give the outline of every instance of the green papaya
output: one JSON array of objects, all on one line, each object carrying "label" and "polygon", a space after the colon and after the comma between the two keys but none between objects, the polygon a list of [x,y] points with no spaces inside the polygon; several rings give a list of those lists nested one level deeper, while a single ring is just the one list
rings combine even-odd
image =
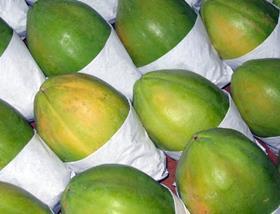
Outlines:
[{"label": "green papaya", "polygon": [[242,56],[253,50],[263,42],[271,33],[274,29],[278,21],[279,11],[271,4],[264,0],[233,0],[229,1],[221,0],[204,0],[201,7],[201,14],[210,38],[214,47],[215,47],[220,56],[225,59],[230,59]]},{"label": "green papaya", "polygon": [[176,182],[179,193],[183,201],[192,214],[212,213],[227,214],[234,214],[238,213],[247,214],[271,214],[280,204],[280,177],[276,168],[261,149],[242,134],[234,130],[217,128],[196,133],[186,147],[178,163],[176,171]]},{"label": "green papaya", "polygon": [[115,164],[108,164],[95,167],[78,175],[71,180],[64,192],[61,201],[62,209],[62,213],[68,214],[72,213],[79,214],[91,213],[106,214],[144,214],[175,214],[174,203],[171,193],[166,188],[162,186],[146,174],[134,168],[127,166]]},{"label": "green papaya", "polygon": [[32,195],[24,190],[20,188],[10,184],[2,182],[0,182],[0,213],[7,214],[24,214],[28,213],[45,214],[50,214],[52,213],[48,207]]},{"label": "green papaya", "polygon": [[13,31],[4,20],[0,18],[0,58],[1,56],[6,49],[12,37],[13,33]]},{"label": "green papaya", "polygon": [[273,0],[273,4],[274,4],[279,7],[280,5],[280,0]]},{"label": "green papaya", "polygon": [[187,3],[183,0],[119,0],[115,28],[121,40],[131,57],[137,67],[141,67],[154,61],[162,56],[177,45],[188,33],[192,28],[197,17],[195,13]]},{"label": "green papaya", "polygon": [[108,141],[121,126],[127,117],[129,110],[129,105],[126,98],[113,88],[98,78],[84,74],[74,73],[76,74],[67,74],[51,77],[45,81],[38,92],[35,97],[35,117],[38,133],[54,152],[64,161],[75,161],[84,158],[95,151]]},{"label": "green papaya", "polygon": [[243,118],[254,133],[259,136],[263,137],[276,136],[280,136],[280,59],[260,59],[258,60],[251,60],[238,67],[232,77],[231,89],[233,98]]},{"label": "green papaya", "polygon": [[111,32],[111,28],[96,11],[89,6],[81,2],[72,0],[46,0],[36,2],[28,12],[27,25],[27,42],[31,53],[43,71],[47,76],[77,72],[91,62],[103,48]]},{"label": "green papaya", "polygon": [[143,124],[152,140],[162,149],[172,151],[182,151],[188,141],[195,132],[206,129],[217,127],[226,115],[229,107],[229,101],[227,95],[207,79],[195,73],[184,70],[161,70],[148,73],[144,75],[138,80],[134,86],[134,97],[133,104]]},{"label": "green papaya", "polygon": [[33,129],[23,117],[19,113],[6,103],[0,99],[0,119],[1,117],[0,124],[0,170],[6,166],[23,148],[29,141],[33,135]]}]

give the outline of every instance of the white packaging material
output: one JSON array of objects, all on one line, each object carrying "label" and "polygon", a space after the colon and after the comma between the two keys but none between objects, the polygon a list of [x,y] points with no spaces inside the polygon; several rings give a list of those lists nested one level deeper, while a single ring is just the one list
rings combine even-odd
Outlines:
[{"label": "white packaging material", "polygon": [[273,214],[280,214],[280,206],[272,213]]},{"label": "white packaging material", "polygon": [[279,15],[278,22],[278,23],[272,33],[267,37],[263,43],[262,43],[257,47],[248,53],[240,57],[232,59],[227,60],[223,60],[234,69],[235,69],[240,65],[249,60],[255,59],[272,58],[280,58],[280,48],[278,48],[278,44],[280,44],[280,17]]},{"label": "white packaging material", "polygon": [[[221,122],[218,127],[221,128],[228,128],[236,130],[242,133],[243,134],[252,141],[256,143],[262,150],[265,150],[261,145],[256,142],[250,130],[247,125],[243,120],[240,114],[231,97],[229,93],[225,91],[225,92],[228,96],[229,100],[229,108],[224,118]],[[177,152],[175,151],[165,151],[167,155],[176,160],[180,160],[179,159],[181,155],[182,151]]]},{"label": "white packaging material", "polygon": [[278,155],[280,150],[280,136],[270,137],[264,138],[256,136],[258,138],[262,140],[274,153]]},{"label": "white packaging material", "polygon": [[111,33],[105,45],[98,55],[85,67],[78,72],[89,74],[97,77],[110,84],[116,89],[131,99],[133,95],[133,88],[134,84],[141,76],[140,72],[136,68],[128,54],[113,29],[111,29]]},{"label": "white packaging material", "polygon": [[0,180],[9,183],[13,184],[22,188],[29,192],[51,208],[52,208],[58,203],[61,194],[70,180],[70,172],[60,160],[56,156],[46,145],[35,132],[33,137],[17,156],[0,171]]},{"label": "white packaging material", "polygon": [[7,102],[19,111],[25,118],[29,120],[33,118],[33,103],[35,95],[39,89],[45,78],[43,74],[29,52],[26,46],[21,40],[16,33],[14,33],[8,46],[4,52],[0,57],[0,98]]},{"label": "white packaging material", "polygon": [[[88,5],[94,9],[107,21],[113,23],[116,17],[118,0],[78,0]],[[28,4],[32,5],[37,0],[26,0]]]},{"label": "white packaging material", "polygon": [[213,47],[212,47],[205,28],[199,15],[198,16],[195,25],[185,38],[172,49],[167,53],[155,61],[147,65],[138,68],[142,73],[146,73],[152,71],[164,69],[185,69],[190,71],[195,72],[205,77],[219,87],[222,87],[229,83],[233,72],[231,68],[224,63],[222,61],[217,54]]},{"label": "white packaging material", "polygon": [[144,172],[156,180],[160,180],[167,176],[166,163],[166,158],[163,152],[157,149],[153,143],[148,136],[145,130],[139,120],[136,113],[130,103],[130,110],[128,115],[120,129],[111,137],[112,138],[96,151],[84,159],[77,161],[64,163],[75,173],[79,173],[88,169],[95,166],[103,164],[114,163],[128,165],[136,168]]},{"label": "white packaging material", "polygon": [[167,187],[165,185],[161,185],[168,189],[173,198],[174,202],[175,212],[175,214],[190,214],[190,213],[185,206],[182,200],[176,195]]},{"label": "white packaging material", "polygon": [[190,6],[198,12],[200,10],[201,0],[185,0]]},{"label": "white packaging material", "polygon": [[7,24],[17,32],[21,37],[25,37],[27,15],[28,7],[25,1],[26,0],[0,0],[0,17],[7,22]]}]

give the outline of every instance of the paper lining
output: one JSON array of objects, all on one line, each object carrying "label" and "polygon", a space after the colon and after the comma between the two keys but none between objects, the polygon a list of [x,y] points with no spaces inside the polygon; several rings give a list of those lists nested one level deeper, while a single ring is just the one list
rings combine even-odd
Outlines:
[{"label": "paper lining", "polygon": [[128,54],[113,29],[111,29],[111,33],[104,47],[98,55],[85,67],[78,72],[89,74],[97,77],[103,80],[111,85],[125,95],[131,99],[133,95],[133,89],[134,83],[142,76],[136,68]]},{"label": "paper lining", "polygon": [[212,46],[209,39],[205,28],[199,15],[198,15],[194,26],[184,39],[180,42],[174,48],[164,55],[155,61],[147,65],[137,68],[144,74],[151,71],[166,69],[185,69],[190,71],[195,72],[205,77],[219,87],[223,87],[230,82],[232,73],[233,73],[232,69],[221,60]]},{"label": "paper lining", "polygon": [[269,36],[265,39],[263,43],[262,43],[257,47],[248,53],[240,57],[232,59],[227,60],[223,60],[234,69],[235,69],[240,65],[249,60],[255,59],[272,58],[280,58],[280,49],[277,44],[280,44],[280,17],[279,15],[278,22],[278,23],[275,28]]},{"label": "paper lining", "polygon": [[172,192],[169,188],[164,185],[161,185],[168,189],[171,194],[173,198],[175,211],[175,214],[190,214],[190,213],[185,206],[182,200]]},{"label": "paper lining", "polygon": [[23,0],[0,0],[0,17],[8,23],[21,37],[25,37],[26,25],[26,19],[28,8],[25,1]]},{"label": "paper lining", "polygon": [[200,10],[201,0],[185,0],[194,10],[198,12]]},{"label": "paper lining", "polygon": [[115,163],[127,165],[134,167],[144,172],[156,180],[160,180],[166,177],[168,173],[166,169],[166,158],[163,152],[157,149],[153,143],[148,136],[130,102],[130,110],[128,115],[126,119],[120,129],[113,135],[111,139],[96,151],[82,160],[71,162],[64,163],[74,172],[79,173],[88,169],[95,166],[103,164],[111,163]]},{"label": "paper lining", "polygon": [[35,95],[39,89],[45,78],[43,74],[29,52],[27,48],[15,32],[14,32],[10,42],[9,42],[8,46],[1,56],[0,59],[0,74],[1,72],[0,81],[0,98],[7,102],[19,111],[25,118],[29,120],[33,118],[33,103]]},{"label": "paper lining", "polygon": [[[223,128],[227,128],[234,129],[242,133],[243,134],[252,141],[256,143],[264,152],[265,150],[261,145],[256,142],[250,130],[246,124],[241,117],[241,116],[230,95],[228,92],[224,91],[227,95],[229,100],[229,108],[224,118],[221,122],[218,127]],[[172,158],[178,161],[181,155],[182,151],[165,151],[166,154]]]},{"label": "paper lining", "polygon": [[0,180],[9,183],[13,184],[22,188],[29,192],[51,208],[52,208],[58,203],[61,194],[70,180],[70,172],[65,166],[40,138],[36,133],[28,143],[17,155],[14,159],[5,166],[0,172]]},{"label": "paper lining", "polygon": [[271,213],[273,214],[280,214],[280,205],[276,210]]},{"label": "paper lining", "polygon": [[280,136],[270,137],[264,138],[256,136],[256,137],[260,139],[265,143],[267,144],[265,145],[269,145],[268,146],[274,153],[278,155],[278,154],[280,150]]}]

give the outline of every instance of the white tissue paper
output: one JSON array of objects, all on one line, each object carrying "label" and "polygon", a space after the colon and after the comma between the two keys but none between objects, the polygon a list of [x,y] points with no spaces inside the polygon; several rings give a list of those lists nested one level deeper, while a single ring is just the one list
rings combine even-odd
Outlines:
[{"label": "white tissue paper", "polygon": [[25,37],[26,29],[26,22],[28,7],[25,1],[26,0],[0,0],[0,16],[4,21],[5,19],[6,23],[18,33],[20,37]]},{"label": "white tissue paper", "polygon": [[195,72],[205,77],[219,87],[223,87],[230,82],[232,73],[233,73],[232,69],[224,63],[222,61],[217,54],[213,47],[212,47],[205,28],[199,15],[198,14],[196,22],[194,26],[184,39],[171,50],[167,53],[155,61],[147,65],[138,68],[142,73],[146,73],[152,71],[164,69],[184,69]]},{"label": "white tissue paper", "polygon": [[240,57],[232,59],[227,60],[223,60],[234,69],[235,69],[240,65],[247,61],[254,59],[273,58],[280,58],[280,48],[278,48],[278,44],[280,44],[280,17],[279,15],[278,22],[278,23],[273,31],[265,40],[265,41],[253,50],[246,54]]},{"label": "white tissue paper", "polygon": [[87,157],[81,160],[72,162],[67,162],[65,163],[73,172],[78,173],[82,172],[92,167],[103,164],[114,163],[122,164],[131,166],[136,168],[144,172],[156,180],[161,180],[167,176],[166,163],[166,158],[163,152],[157,149],[153,143],[148,136],[145,130],[139,120],[136,113],[133,108],[130,102],[130,110],[128,115],[126,119],[120,129],[112,136],[110,140],[96,151]]},{"label": "white tissue paper", "polygon": [[70,172],[65,166],[47,146],[40,138],[36,133],[28,143],[17,156],[0,171],[0,179],[1,181],[13,184],[22,188],[29,192],[51,208],[53,208],[58,202],[60,198],[61,194],[70,180]]},{"label": "white tissue paper", "polygon": [[[177,196],[168,188],[166,187],[168,189],[172,196],[174,201],[175,213],[176,214],[190,214],[190,213],[185,206],[182,200]],[[165,187],[164,184],[163,186]]]},{"label": "white tissue paper", "polygon": [[101,79],[111,85],[116,89],[131,99],[133,95],[133,88],[134,84],[141,76],[140,72],[136,68],[121,42],[113,29],[111,29],[111,33],[105,45],[98,55],[85,67],[78,72],[89,74],[97,77]]},{"label": "white tissue paper", "polygon": [[[250,140],[254,142],[264,151],[266,150],[260,145],[260,144],[256,142],[250,130],[246,124],[243,120],[229,93],[225,91],[225,92],[228,96],[229,100],[229,108],[224,118],[221,122],[218,127],[221,128],[228,128],[236,130],[240,132],[250,139]],[[179,159],[181,155],[182,151],[177,152],[175,151],[165,151],[167,155],[176,160],[180,160]]]},{"label": "white tissue paper", "polygon": [[201,4],[201,0],[185,0],[190,6],[198,12],[200,9]]},{"label": "white tissue paper", "polygon": [[278,155],[278,154],[280,150],[280,136],[270,137],[264,138],[256,136],[258,138],[262,140],[274,153]]},{"label": "white tissue paper", "polygon": [[2,99],[11,105],[21,113],[25,118],[29,120],[33,118],[33,103],[35,95],[39,89],[45,78],[43,74],[29,52],[25,44],[21,40],[16,33],[14,33],[6,49],[0,57],[0,99]]},{"label": "white tissue paper", "polygon": [[272,214],[280,214],[280,206],[274,211],[273,212]]},{"label": "white tissue paper", "polygon": [[[112,23],[115,19],[116,17],[118,0],[79,0],[82,2],[88,5],[92,8],[96,10],[105,20]],[[26,0],[29,5],[32,5],[37,0]]]}]

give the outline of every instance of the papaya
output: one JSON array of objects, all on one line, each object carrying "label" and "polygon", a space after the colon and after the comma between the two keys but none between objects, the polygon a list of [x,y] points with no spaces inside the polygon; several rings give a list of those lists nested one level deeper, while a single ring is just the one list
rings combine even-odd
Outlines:
[{"label": "papaya", "polygon": [[27,42],[31,53],[43,71],[48,76],[77,72],[91,62],[103,48],[111,32],[111,28],[101,16],[93,9],[89,6],[81,2],[72,0],[45,0],[36,2],[28,12],[27,23]]},{"label": "papaya", "polygon": [[0,170],[6,166],[23,148],[29,141],[33,135],[33,129],[23,117],[14,109],[8,104],[1,100],[0,101],[0,119],[1,117],[0,124]]},{"label": "papaya", "polygon": [[229,107],[229,101],[227,95],[207,79],[195,73],[184,70],[161,70],[151,72],[144,75],[138,80],[134,86],[134,93],[133,104],[143,124],[152,140],[156,143],[159,148],[171,151],[182,151],[188,141],[195,132],[205,129],[217,127],[226,115]]},{"label": "papaya", "polygon": [[35,111],[35,117],[38,133],[54,152],[64,161],[75,161],[84,158],[95,151],[108,141],[121,126],[128,115],[129,109],[129,105],[126,98],[113,88],[98,78],[84,74],[74,73],[54,76],[45,81],[36,95],[34,107]]},{"label": "papaya", "polygon": [[263,137],[280,136],[280,59],[260,59],[249,61],[238,67],[232,77],[231,89],[233,98],[243,118],[254,133],[259,136]]},{"label": "papaya", "polygon": [[280,0],[273,0],[273,4],[274,4],[279,7],[280,5]]},{"label": "papaya", "polygon": [[12,37],[13,33],[13,31],[4,20],[0,18],[0,58],[1,56],[6,49]]},{"label": "papaya", "polygon": [[240,213],[245,214],[249,213],[260,214],[271,214],[280,204],[280,177],[276,168],[261,149],[242,134],[234,130],[230,129],[216,128],[202,131],[194,135],[186,147],[178,163],[176,171],[176,182],[179,193],[183,201],[192,214],[212,213],[227,214],[233,214]]},{"label": "papaya", "polygon": [[197,17],[195,13],[187,3],[183,0],[119,0],[118,5],[115,27],[118,34],[121,40],[131,57],[137,67],[141,67],[154,61],[162,56],[177,45],[188,33],[192,28]]},{"label": "papaya", "polygon": [[32,195],[24,190],[20,188],[10,184],[2,182],[0,182],[0,213],[11,214],[24,214],[28,213],[45,214],[50,214],[52,213],[48,207]]},{"label": "papaya", "polygon": [[72,179],[66,188],[62,196],[61,202],[62,208],[62,213],[68,214],[72,213],[81,214],[87,213],[110,214],[112,213],[117,214],[143,214],[175,214],[174,203],[171,193],[164,187],[144,173],[134,168],[128,166],[115,164],[107,164],[92,168],[78,175]]},{"label": "papaya", "polygon": [[201,15],[213,45],[219,54],[224,59],[232,59],[247,54],[258,46],[271,34],[278,22],[279,11],[271,4],[264,0],[233,0],[229,1],[219,0],[203,0],[201,8]]}]

